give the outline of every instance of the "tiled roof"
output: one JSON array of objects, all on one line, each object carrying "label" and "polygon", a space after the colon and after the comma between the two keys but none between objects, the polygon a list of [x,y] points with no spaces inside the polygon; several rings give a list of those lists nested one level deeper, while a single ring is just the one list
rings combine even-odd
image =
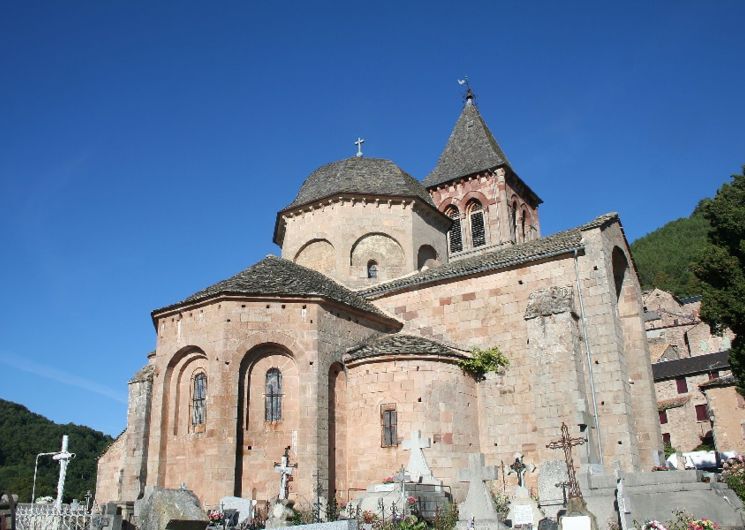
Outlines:
[{"label": "tiled roof", "polygon": [[582,232],[618,220],[617,213],[610,213],[599,217],[584,225],[543,238],[499,249],[456,261],[408,276],[375,285],[358,292],[367,298],[374,299],[389,293],[421,285],[505,268],[529,262],[564,254],[582,246]]},{"label": "tiled roof", "polygon": [[353,157],[324,165],[317,169],[305,180],[293,202],[286,207],[286,209],[310,203],[326,197],[341,194],[353,194],[416,197],[434,207],[432,199],[422,184],[391,161],[383,159],[362,157]]},{"label": "tiled roof", "polygon": [[716,378],[706,382],[699,385],[699,389],[704,390],[709,388],[720,387],[725,387],[732,386],[736,385],[736,378],[732,375]]},{"label": "tiled roof", "polygon": [[424,185],[430,187],[447,182],[454,179],[496,167],[509,164],[506,156],[488,128],[474,104],[469,100],[465,105],[453,129],[446,145],[434,169],[424,180]]},{"label": "tiled roof", "polygon": [[433,340],[412,335],[396,334],[394,335],[387,335],[369,340],[347,350],[343,360],[349,361],[379,356],[402,354],[422,354],[466,358],[465,351],[460,351]]},{"label": "tiled roof", "polygon": [[218,295],[297,296],[321,297],[344,304],[350,307],[391,319],[371,303],[358,294],[337,283],[321,273],[299,265],[288,260],[270,255],[259,262],[232,277],[215,284],[190,296],[178,303],[153,311],[154,314],[186,304],[202,301]]},{"label": "tiled roof", "polygon": [[652,364],[653,376],[655,381],[668,379],[700,373],[729,368],[729,351],[724,351],[715,353],[668,361]]},{"label": "tiled roof", "polygon": [[673,398],[659,401],[658,400],[657,405],[658,411],[661,412],[669,409],[676,408],[680,407],[684,405],[690,400],[690,396],[681,396]]}]

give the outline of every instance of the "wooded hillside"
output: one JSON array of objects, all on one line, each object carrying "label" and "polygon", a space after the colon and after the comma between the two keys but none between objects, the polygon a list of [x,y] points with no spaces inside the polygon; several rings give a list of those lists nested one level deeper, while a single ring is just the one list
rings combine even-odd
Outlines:
[{"label": "wooded hillside", "polygon": [[[65,491],[65,501],[75,498],[82,500],[88,490],[95,492],[95,485],[97,458],[104,448],[113,441],[112,437],[87,427],[73,424],[58,424],[38,414],[32,413],[24,406],[0,399],[0,493],[9,492],[18,494],[20,502],[29,502],[31,498],[34,464],[37,453],[59,451],[63,434],[69,435],[69,451],[76,454],[76,458],[69,463]],[[36,496],[56,496],[59,464],[49,456],[39,457],[38,474],[36,484]]]},{"label": "wooded hillside", "polygon": [[691,268],[697,257],[706,247],[709,224],[700,212],[699,206],[690,217],[672,221],[632,243],[631,248],[634,259],[637,266],[642,289],[646,290],[658,287],[681,297],[701,294],[701,290]]}]

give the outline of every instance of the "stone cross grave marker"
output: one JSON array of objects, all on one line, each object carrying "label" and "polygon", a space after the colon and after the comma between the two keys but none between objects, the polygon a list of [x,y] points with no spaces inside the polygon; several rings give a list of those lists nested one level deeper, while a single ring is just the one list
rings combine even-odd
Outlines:
[{"label": "stone cross grave marker", "polygon": [[403,448],[410,451],[409,461],[406,468],[411,476],[412,481],[420,483],[434,483],[435,480],[427,463],[422,449],[431,447],[431,440],[428,438],[423,438],[419,430],[411,432],[411,439],[403,441]]},{"label": "stone cross grave marker", "polygon": [[290,446],[287,446],[279,463],[275,462],[274,467],[275,472],[280,473],[280,482],[278,499],[283,500],[288,498],[288,492],[289,478],[292,474],[294,469],[297,467],[297,463],[293,464],[289,464],[289,454]]},{"label": "stone cross grave marker", "polygon": [[576,478],[572,454],[572,447],[586,443],[586,438],[570,438],[568,428],[564,422],[562,422],[561,430],[562,434],[561,438],[546,445],[547,448],[554,449],[563,449],[566,463],[568,479],[568,495],[569,499],[582,499],[582,493]]},{"label": "stone cross grave marker", "polygon": [[473,521],[498,520],[498,514],[491,495],[484,481],[497,479],[498,474],[496,466],[485,466],[485,456],[481,453],[471,453],[469,457],[469,468],[460,471],[459,477],[460,481],[469,483],[466,499],[459,507],[459,517],[461,521]]}]

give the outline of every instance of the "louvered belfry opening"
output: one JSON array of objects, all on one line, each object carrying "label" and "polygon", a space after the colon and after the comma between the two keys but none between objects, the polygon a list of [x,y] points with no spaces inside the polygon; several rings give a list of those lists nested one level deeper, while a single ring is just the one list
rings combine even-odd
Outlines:
[{"label": "louvered belfry opening", "polygon": [[469,217],[471,233],[472,245],[474,248],[486,245],[486,241],[484,213],[481,203],[477,201],[472,201],[469,205]]},{"label": "louvered belfry opening", "polygon": [[460,214],[459,210],[456,207],[450,206],[445,213],[448,217],[452,219],[452,223],[449,233],[448,231],[449,248],[450,254],[463,251],[463,243],[461,227]]}]

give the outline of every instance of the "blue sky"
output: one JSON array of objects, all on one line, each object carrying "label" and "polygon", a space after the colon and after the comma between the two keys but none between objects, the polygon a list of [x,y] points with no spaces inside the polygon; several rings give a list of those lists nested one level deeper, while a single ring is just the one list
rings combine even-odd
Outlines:
[{"label": "blue sky", "polygon": [[303,179],[320,164],[353,155],[356,136],[365,137],[365,154],[391,159],[420,179],[432,169],[463,104],[457,78],[470,76],[480,110],[519,174],[544,200],[540,213],[544,235],[579,224],[609,210],[619,211],[630,241],[691,211],[700,198],[709,196],[745,162],[745,74],[744,1],[714,2],[308,2],[5,2],[0,9],[0,269],[3,284],[0,324],[0,395],[60,422],[83,423],[115,435],[126,425],[126,383],[156,344],[149,312],[239,271],[269,253],[279,254],[271,239],[275,213],[292,200]]}]

